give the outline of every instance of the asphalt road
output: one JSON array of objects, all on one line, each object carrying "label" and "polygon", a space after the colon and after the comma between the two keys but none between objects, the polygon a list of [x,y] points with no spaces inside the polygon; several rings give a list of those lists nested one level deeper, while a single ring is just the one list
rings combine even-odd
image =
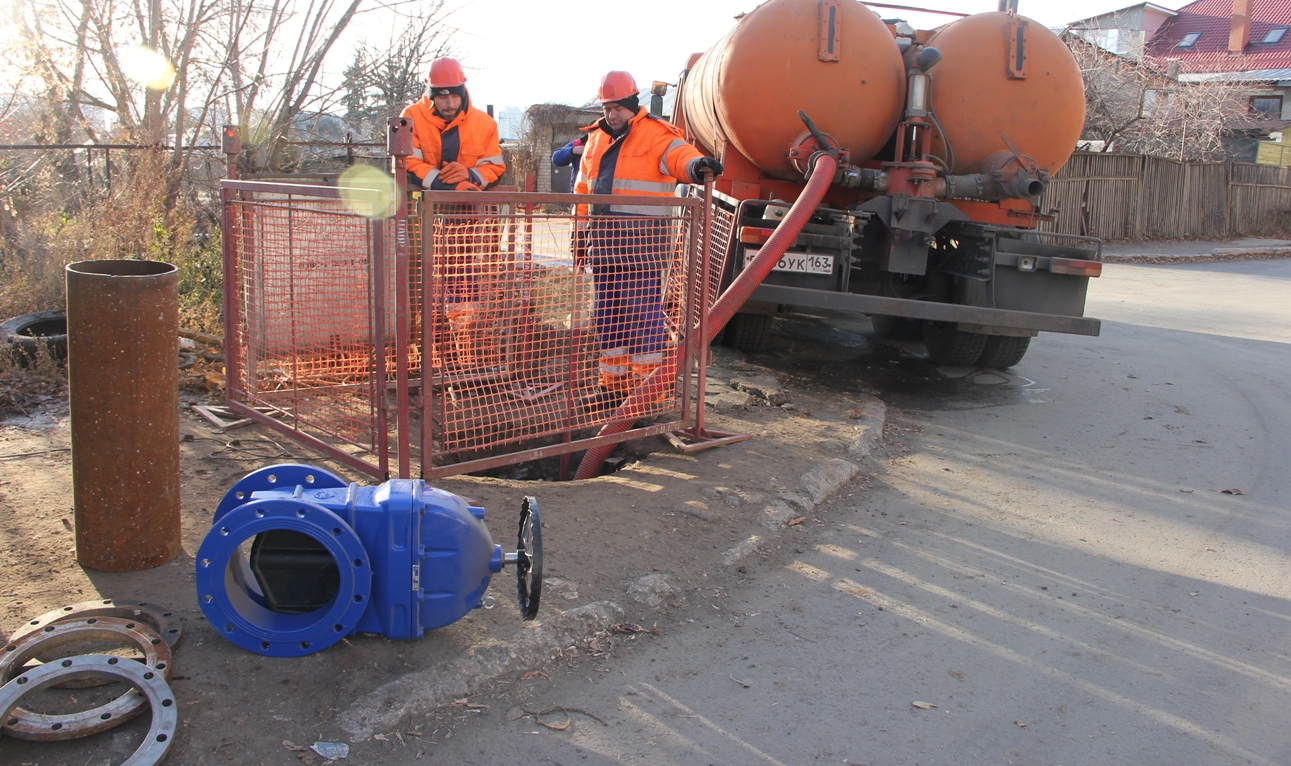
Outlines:
[{"label": "asphalt road", "polygon": [[[576,712],[565,730],[545,728],[516,708],[464,711],[451,739],[390,750],[382,763],[450,763],[667,764],[1287,764],[1291,758],[1291,260],[1180,266],[1110,266],[1092,286],[1087,313],[1104,319],[1101,338],[1043,335],[1012,374],[934,369],[918,347],[832,354],[831,380],[854,378],[877,387],[908,432],[899,438],[910,451],[885,466],[871,489],[840,500],[782,555],[768,557],[709,598],[693,600],[684,625],[618,647],[611,658],[583,663],[570,672],[525,680],[525,710],[579,707],[604,721]],[[781,342],[819,339],[819,323],[808,318],[779,322]],[[851,320],[830,338],[861,333],[867,322]],[[557,728],[566,722],[558,712],[542,719]]]}]

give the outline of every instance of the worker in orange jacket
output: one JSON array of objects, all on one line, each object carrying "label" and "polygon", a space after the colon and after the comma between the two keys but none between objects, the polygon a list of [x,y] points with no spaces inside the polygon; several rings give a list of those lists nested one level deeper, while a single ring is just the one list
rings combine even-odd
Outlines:
[{"label": "worker in orange jacket", "polygon": [[471,106],[463,68],[457,60],[445,57],[433,60],[427,80],[427,94],[403,110],[402,116],[413,120],[414,148],[406,167],[426,190],[481,190],[496,183],[505,171],[497,124],[488,114]]},{"label": "worker in orange jacket", "polygon": [[723,166],[683,140],[680,130],[641,107],[635,81],[627,71],[611,71],[601,79],[597,101],[602,106],[603,118],[587,128],[588,136],[575,183],[574,193],[608,195],[604,204],[579,205],[578,217],[587,216],[586,238],[596,293],[595,316],[600,352],[598,383],[603,390],[622,394],[630,391],[660,366],[668,338],[662,303],[662,273],[675,257],[675,237],[670,236],[673,208],[665,205],[637,206],[614,204],[613,196],[643,196],[674,198],[677,182],[702,183],[705,170],[719,176]]},{"label": "worker in orange jacket", "polygon": [[[433,60],[427,79],[427,91],[424,97],[405,108],[401,116],[412,119],[414,148],[405,165],[425,191],[479,191],[494,185],[505,171],[497,124],[490,115],[471,106],[464,70],[456,59],[444,57]],[[466,367],[486,367],[497,348],[496,337],[482,322],[479,299],[481,280],[487,278],[488,267],[477,263],[477,255],[496,250],[496,233],[486,220],[476,216],[452,215],[436,235],[436,275],[442,279],[442,298],[458,365]],[[453,208],[457,213],[473,213],[473,205]]]}]

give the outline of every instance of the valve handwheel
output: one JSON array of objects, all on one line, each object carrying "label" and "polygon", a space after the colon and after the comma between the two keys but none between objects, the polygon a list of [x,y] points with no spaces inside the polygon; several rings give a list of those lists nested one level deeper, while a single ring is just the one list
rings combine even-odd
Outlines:
[{"label": "valve handwheel", "polygon": [[519,524],[516,557],[516,568],[519,612],[524,620],[531,621],[537,618],[541,597],[543,565],[542,560],[541,519],[538,503],[535,497],[526,496],[522,502]]}]

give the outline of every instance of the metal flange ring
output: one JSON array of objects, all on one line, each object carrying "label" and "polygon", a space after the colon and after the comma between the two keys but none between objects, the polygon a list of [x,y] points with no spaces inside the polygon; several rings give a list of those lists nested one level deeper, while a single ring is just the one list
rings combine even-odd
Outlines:
[{"label": "metal flange ring", "polygon": [[245,476],[230,489],[221,500],[213,514],[212,524],[218,523],[223,516],[233,509],[250,501],[253,492],[267,490],[290,490],[298,485],[307,489],[327,489],[348,487],[348,482],[333,473],[311,465],[287,463],[282,463],[259,469]]},{"label": "metal flange ring", "polygon": [[[153,605],[148,602],[116,599],[105,599],[78,603],[48,612],[26,623],[9,637],[10,644],[27,635],[45,630],[49,625],[71,620],[79,620],[92,617],[111,617],[142,622],[156,630],[173,652],[181,642],[183,635],[180,619],[175,613]],[[58,688],[84,688],[104,685],[112,682],[89,678],[85,680],[61,684]]]},{"label": "metal flange ring", "polygon": [[114,599],[94,600],[62,607],[44,614],[28,622],[10,635],[9,641],[13,642],[26,635],[39,631],[52,624],[68,620],[76,620],[92,617],[112,617],[143,622],[156,630],[173,651],[179,644],[182,638],[182,627],[179,617],[172,612],[145,602]]},{"label": "metal flange ring", "polygon": [[[298,499],[269,499],[252,501],[233,509],[211,528],[196,554],[196,580],[199,604],[208,621],[228,640],[249,651],[267,656],[292,657],[316,653],[351,633],[368,605],[372,584],[372,564],[360,539],[346,522],[326,508]],[[336,563],[339,579],[338,591],[329,603],[305,614],[286,614],[273,611],[241,587],[232,573],[240,571],[244,557],[239,545],[258,534],[279,529],[307,534],[323,546]]]},{"label": "metal flange ring", "polygon": [[[32,669],[23,667],[30,660],[59,648],[89,641],[110,641],[134,647],[143,654],[143,664],[168,681],[172,671],[170,648],[153,628],[141,622],[108,617],[90,617],[85,619],[59,622],[5,645],[0,653],[0,683],[4,683]],[[0,719],[0,733],[19,739],[43,741],[70,740],[106,731],[137,716],[144,709],[145,699],[132,690],[107,703],[78,713],[53,715],[37,713],[17,707]],[[95,686],[102,682],[101,678],[91,678]]]},{"label": "metal flange ring", "polygon": [[66,681],[92,677],[126,682],[134,686],[147,700],[152,710],[152,721],[148,732],[140,746],[121,766],[153,766],[163,759],[173,742],[177,724],[177,710],[171,689],[159,672],[132,660],[106,655],[80,655],[52,662],[20,674],[0,688],[0,717],[7,716],[21,701],[24,696]]}]

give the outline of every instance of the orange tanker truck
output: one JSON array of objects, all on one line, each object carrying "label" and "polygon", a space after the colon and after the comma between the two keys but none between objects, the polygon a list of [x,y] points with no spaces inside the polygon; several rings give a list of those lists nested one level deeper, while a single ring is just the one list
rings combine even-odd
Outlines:
[{"label": "orange tanker truck", "polygon": [[[886,22],[857,0],[770,0],[739,18],[735,28],[705,53],[693,55],[680,79],[673,119],[691,142],[721,160],[725,170],[715,183],[715,234],[730,233],[722,280],[731,284],[756,262],[765,274],[724,331],[726,343],[751,352],[761,346],[776,308],[791,305],[867,313],[881,337],[924,337],[931,359],[940,364],[1007,368],[1021,360],[1031,339],[1041,331],[1098,335],[1100,322],[1083,316],[1088,279],[1101,275],[1099,240],[1040,232],[1056,211],[1041,209],[1046,186],[1074,149],[1084,121],[1084,87],[1075,60],[1057,35],[1002,3],[1001,11],[967,16],[932,31],[915,30],[902,22]],[[810,189],[814,195],[806,213],[788,209]],[[822,171],[833,177],[812,183],[812,175]]]}]

